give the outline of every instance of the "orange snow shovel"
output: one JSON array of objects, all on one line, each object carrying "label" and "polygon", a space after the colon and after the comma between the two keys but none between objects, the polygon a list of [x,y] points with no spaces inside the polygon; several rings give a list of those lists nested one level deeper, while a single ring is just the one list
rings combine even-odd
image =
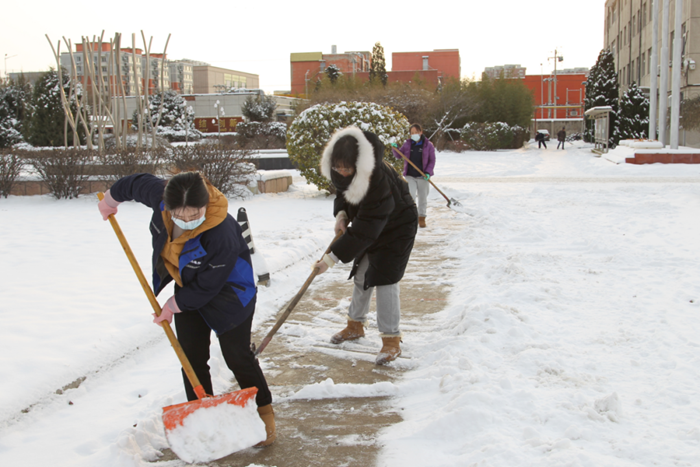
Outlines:
[{"label": "orange snow shovel", "polygon": [[[318,275],[319,269],[314,267],[312,272],[307,279],[299,291],[287,306],[284,312],[280,317],[275,324],[262,341],[260,345],[256,348],[254,343],[251,344],[251,349],[254,353],[256,357],[260,355],[270,342],[273,337],[283,324],[301,299],[313,280]],[[324,255],[330,253],[331,247],[343,234],[342,232],[338,232],[326,250]]]},{"label": "orange snow shovel", "polygon": [[[163,321],[161,324],[198,398],[197,400],[170,406],[164,407],[162,418],[167,433],[182,425],[185,418],[199,409],[214,407],[226,403],[241,407],[245,407],[248,401],[256,396],[258,389],[253,387],[217,396],[212,396],[206,394],[170,325],[167,321]],[[157,316],[161,315],[161,308],[140,267],[114,215],[110,215],[109,220],[142,286]],[[98,193],[98,197],[101,201],[104,197],[104,193]]]},{"label": "orange snow shovel", "polygon": [[[453,198],[449,198],[434,184],[432,180],[428,179],[429,183],[446,199],[447,203],[447,207],[450,207],[451,205],[460,206],[462,205],[459,202]],[[400,151],[396,147],[392,147],[392,149],[396,154],[400,156],[415,168],[415,170],[419,172],[425,178],[425,174],[408,158]]]}]

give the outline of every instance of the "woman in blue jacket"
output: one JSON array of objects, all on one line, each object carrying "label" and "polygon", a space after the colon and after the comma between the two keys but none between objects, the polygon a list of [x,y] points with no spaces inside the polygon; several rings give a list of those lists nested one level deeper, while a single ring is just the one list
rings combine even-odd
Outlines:
[{"label": "woman in blue jacket", "polygon": [[[125,177],[115,182],[98,206],[104,220],[116,213],[120,202],[136,200],[154,210],[150,225],[153,249],[152,265],[153,273],[153,288],[156,295],[171,281],[175,282],[175,294],[166,301],[160,316],[154,319],[155,323],[174,320],[178,339],[207,394],[214,394],[208,365],[211,331],[217,335],[226,364],[230,368],[241,388],[258,387],[257,399],[258,411],[266,426],[267,438],[257,446],[271,445],[276,437],[272,397],[261,369],[250,348],[252,323],[257,293],[249,249],[242,235],[240,226],[228,213],[228,202],[224,195],[209,183],[197,172],[184,172],[174,176],[167,182],[150,174],[137,174]],[[183,370],[184,383],[188,401],[198,399]]]},{"label": "woman in blue jacket", "polygon": [[[417,195],[417,202],[419,227],[426,228],[427,204],[427,198],[429,191],[429,179],[434,174],[435,158],[435,150],[434,146],[423,134],[422,128],[420,124],[413,124],[410,128],[411,138],[404,143],[399,150],[425,174],[421,175],[408,161],[404,160],[404,165],[403,174],[408,184],[411,197],[415,200]],[[395,157],[400,158],[401,157],[394,154]]]}]

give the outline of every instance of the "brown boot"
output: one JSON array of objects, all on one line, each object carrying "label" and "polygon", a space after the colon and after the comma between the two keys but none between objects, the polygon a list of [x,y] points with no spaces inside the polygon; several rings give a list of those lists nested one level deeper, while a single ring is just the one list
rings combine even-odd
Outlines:
[{"label": "brown boot", "polygon": [[375,364],[382,365],[392,361],[399,357],[401,353],[400,345],[401,339],[400,335],[395,337],[382,337],[383,345],[381,350],[377,356]]},{"label": "brown boot", "polygon": [[425,217],[420,217],[418,218],[419,222],[419,227],[424,228],[426,227]]},{"label": "brown boot", "polygon": [[267,436],[266,440],[262,441],[254,446],[258,448],[266,447],[274,443],[276,439],[276,432],[274,412],[271,404],[257,408],[260,418],[264,421]]},{"label": "brown boot", "polygon": [[348,319],[348,323],[345,329],[337,333],[331,337],[331,343],[335,344],[339,344],[345,341],[358,339],[364,336],[364,324],[361,322]]}]

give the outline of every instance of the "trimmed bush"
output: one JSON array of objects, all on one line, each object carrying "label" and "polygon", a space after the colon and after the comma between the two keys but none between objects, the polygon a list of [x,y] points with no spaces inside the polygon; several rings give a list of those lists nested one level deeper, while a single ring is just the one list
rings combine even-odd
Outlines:
[{"label": "trimmed bush", "polygon": [[200,143],[195,145],[174,147],[168,159],[174,172],[197,170],[201,172],[215,187],[225,194],[236,196],[244,196],[246,186],[257,171],[254,164],[250,162],[250,152],[245,150],[226,148],[221,145],[215,144]]},{"label": "trimmed bush", "polygon": [[161,164],[167,157],[167,150],[163,148],[152,149],[147,151],[141,150],[137,150],[131,146],[126,149],[110,151],[96,157],[102,167],[99,175],[101,179],[113,182],[123,177],[137,173],[144,173],[159,174]]},{"label": "trimmed bush", "polygon": [[527,130],[517,125],[511,126],[503,122],[487,123],[468,122],[463,128],[461,132],[461,137],[464,142],[470,149],[480,151],[494,151],[498,149],[513,149],[521,147],[529,136]]},{"label": "trimmed bush", "polygon": [[25,164],[23,158],[11,151],[3,150],[5,151],[0,152],[0,196],[7,198],[11,192],[15,181],[19,176]]},{"label": "trimmed bush", "polygon": [[307,109],[298,116],[291,125],[287,134],[287,147],[290,159],[299,167],[301,174],[309,183],[313,183],[321,190],[334,191],[330,182],[321,175],[319,165],[323,149],[335,131],[354,124],[362,130],[375,133],[385,146],[384,160],[399,171],[404,164],[391,154],[391,142],[400,146],[410,136],[409,123],[405,116],[389,108],[368,102],[341,102],[334,104],[319,104]]},{"label": "trimmed bush", "polygon": [[260,122],[253,121],[249,122],[242,122],[237,125],[236,128],[241,146],[253,149],[279,149],[285,147],[286,142],[287,124],[280,122]]},{"label": "trimmed bush", "polygon": [[61,149],[21,151],[18,155],[26,160],[28,164],[32,166],[42,181],[46,183],[52,195],[57,199],[67,198],[68,199],[77,198],[84,184],[89,178],[98,152],[82,149]]}]

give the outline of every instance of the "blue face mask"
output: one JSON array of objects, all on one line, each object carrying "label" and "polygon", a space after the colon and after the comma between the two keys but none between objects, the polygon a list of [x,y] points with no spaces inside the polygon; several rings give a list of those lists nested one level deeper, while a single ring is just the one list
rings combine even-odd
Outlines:
[{"label": "blue face mask", "polygon": [[206,219],[205,214],[200,218],[192,221],[186,222],[176,218],[172,217],[173,222],[179,227],[184,230],[193,230],[200,226]]},{"label": "blue face mask", "polygon": [[412,140],[416,142],[418,142],[420,140],[421,136],[420,134],[412,134],[411,137]]}]

